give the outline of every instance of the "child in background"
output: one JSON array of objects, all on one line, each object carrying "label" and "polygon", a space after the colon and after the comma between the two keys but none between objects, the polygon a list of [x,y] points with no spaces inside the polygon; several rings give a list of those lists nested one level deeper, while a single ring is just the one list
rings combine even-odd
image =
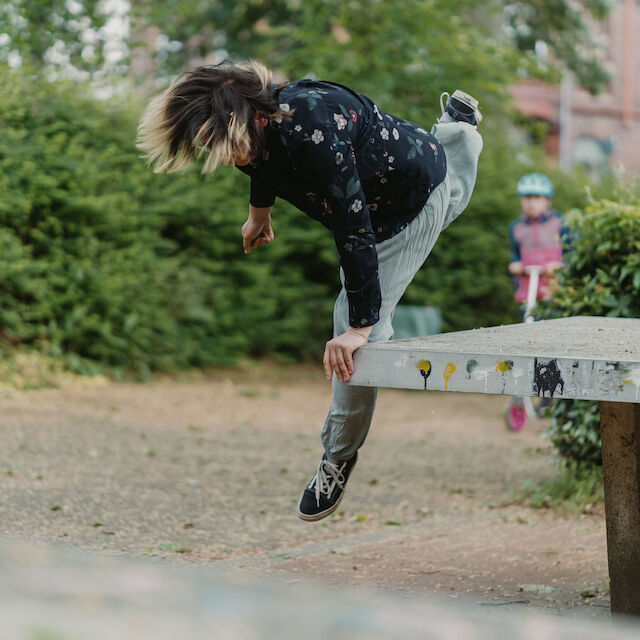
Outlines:
[{"label": "child in background", "polygon": [[[536,301],[549,297],[552,291],[554,272],[562,266],[563,240],[567,234],[560,213],[551,209],[551,201],[554,191],[553,182],[546,176],[539,173],[532,173],[522,176],[517,185],[517,192],[521,200],[522,215],[508,227],[511,247],[511,261],[507,269],[517,280],[515,300],[522,305],[525,322],[531,310],[525,307],[529,294],[530,277],[527,267],[539,267],[539,276]],[[506,414],[507,427],[512,431],[519,431],[524,427],[527,417],[525,398],[515,397],[510,404]],[[540,418],[551,402],[551,398],[541,398],[535,407],[530,406]]]},{"label": "child in background", "polygon": [[562,219],[561,213],[551,209],[552,199],[554,189],[552,181],[545,175],[538,173],[530,173],[523,176],[517,184],[517,193],[520,197],[522,215],[508,227],[511,247],[511,261],[508,267],[509,272],[517,278],[517,288],[514,299],[519,303],[524,304],[528,296],[529,278],[526,269],[531,266],[541,267],[536,299],[541,300],[550,296],[553,286],[553,273],[562,266],[563,242],[566,232]]}]

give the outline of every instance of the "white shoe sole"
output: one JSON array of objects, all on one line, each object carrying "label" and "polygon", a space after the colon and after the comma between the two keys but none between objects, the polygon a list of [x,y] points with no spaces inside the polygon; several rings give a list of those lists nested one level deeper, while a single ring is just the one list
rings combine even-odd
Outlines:
[{"label": "white shoe sole", "polygon": [[317,514],[311,515],[303,514],[300,510],[300,501],[297,508],[297,514],[299,518],[305,521],[310,522],[318,521],[327,517],[336,511],[341,502],[344,495],[344,489],[342,493],[338,500],[333,506],[326,510]]}]

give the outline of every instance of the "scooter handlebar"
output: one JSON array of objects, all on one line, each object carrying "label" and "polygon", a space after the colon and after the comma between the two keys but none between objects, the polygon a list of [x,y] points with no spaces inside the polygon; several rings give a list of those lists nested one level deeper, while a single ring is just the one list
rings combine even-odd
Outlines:
[{"label": "scooter handlebar", "polygon": [[523,267],[523,269],[526,273],[530,275],[536,273],[540,274],[544,271],[544,267],[540,265],[528,265]]}]

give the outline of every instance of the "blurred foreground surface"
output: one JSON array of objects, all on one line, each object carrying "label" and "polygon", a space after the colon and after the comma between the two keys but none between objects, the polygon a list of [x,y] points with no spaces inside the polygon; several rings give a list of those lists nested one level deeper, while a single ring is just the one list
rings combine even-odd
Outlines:
[{"label": "blurred foreground surface", "polygon": [[3,569],[0,579],[0,611],[3,638],[22,640],[51,639],[59,640],[172,639],[176,638],[242,640],[299,639],[301,635],[312,640],[330,638],[349,640],[411,640],[415,638],[439,640],[512,640],[538,638],[549,640],[630,640],[638,637],[640,625],[630,621],[606,622],[562,619],[538,614],[520,615],[474,610],[462,606],[404,598],[367,591],[292,585],[274,580],[211,576],[205,567],[185,568],[168,567],[149,562],[96,557],[44,548],[2,543],[0,547],[0,559]]}]

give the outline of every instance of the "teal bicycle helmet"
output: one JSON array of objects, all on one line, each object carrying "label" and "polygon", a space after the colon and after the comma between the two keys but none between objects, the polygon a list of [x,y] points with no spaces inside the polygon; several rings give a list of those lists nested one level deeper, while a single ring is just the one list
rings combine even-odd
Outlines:
[{"label": "teal bicycle helmet", "polygon": [[549,198],[553,196],[554,190],[553,183],[546,175],[539,173],[530,173],[523,176],[517,183],[517,193],[519,196],[532,195],[543,196]]}]

